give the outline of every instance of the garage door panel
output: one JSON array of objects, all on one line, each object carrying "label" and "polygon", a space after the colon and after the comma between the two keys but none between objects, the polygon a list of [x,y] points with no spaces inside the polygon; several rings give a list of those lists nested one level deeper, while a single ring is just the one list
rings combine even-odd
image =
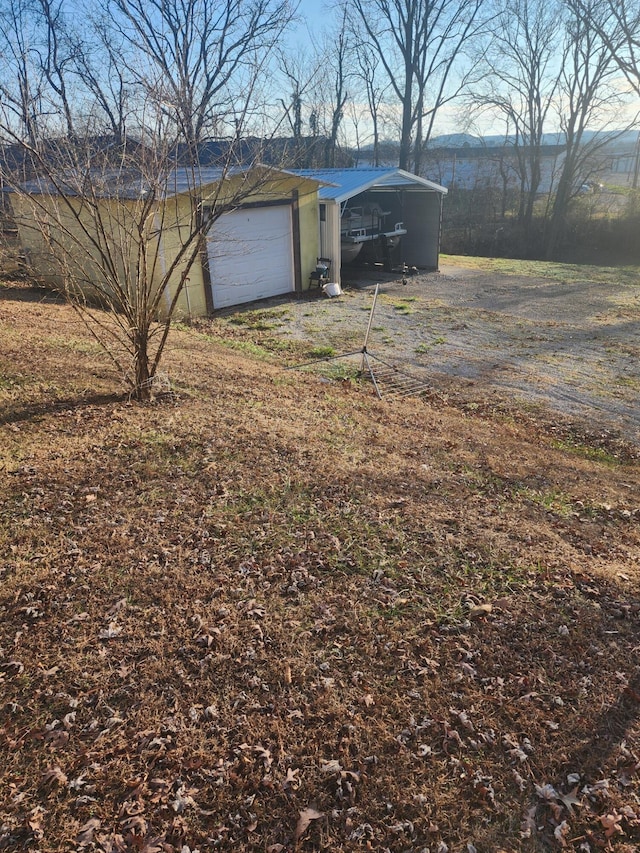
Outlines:
[{"label": "garage door panel", "polygon": [[214,309],[221,308],[291,292],[295,287],[291,209],[289,205],[237,210],[220,218],[208,240],[208,250]]}]

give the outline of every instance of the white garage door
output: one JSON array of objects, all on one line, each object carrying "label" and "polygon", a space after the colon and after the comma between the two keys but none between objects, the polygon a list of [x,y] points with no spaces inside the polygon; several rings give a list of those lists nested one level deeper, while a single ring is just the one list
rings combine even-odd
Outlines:
[{"label": "white garage door", "polygon": [[208,253],[214,308],[218,309],[290,292],[295,289],[291,207],[285,205],[243,209],[222,216],[214,226],[208,238]]}]

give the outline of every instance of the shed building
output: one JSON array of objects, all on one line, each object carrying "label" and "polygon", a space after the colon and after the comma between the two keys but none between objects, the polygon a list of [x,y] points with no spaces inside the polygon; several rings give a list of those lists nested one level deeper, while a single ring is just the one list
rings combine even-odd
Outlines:
[{"label": "shed building", "polygon": [[[259,167],[251,170],[230,171],[213,168],[199,169],[195,185],[192,170],[177,169],[170,175],[157,199],[155,261],[158,271],[169,269],[180,250],[181,230],[193,215],[193,204],[202,202],[206,213],[208,199],[214,204],[225,204],[227,198],[241,200],[215,221],[188,276],[176,307],[176,316],[204,316],[215,310],[283,294],[300,292],[308,286],[310,272],[315,268],[318,251],[318,180],[278,169]],[[91,276],[100,276],[99,262],[91,263],[92,242],[122,240],[123,232],[135,234],[136,208],[145,192],[143,180],[122,183],[122,176],[110,176],[102,172],[103,188],[99,190],[96,203],[103,207],[99,223],[104,232],[95,240],[95,220],[83,222],[71,213],[71,206],[82,207],[82,194],[69,188],[65,195],[69,204],[61,205],[59,198],[60,181],[55,188],[50,181],[34,179],[13,194],[12,203],[23,249],[36,272],[44,278],[59,284],[60,266],[52,255],[52,244],[64,245],[65,236],[56,236],[55,230],[75,229],[73,239],[66,238],[69,248],[69,263],[81,268],[89,286]],[[181,271],[179,264],[164,294],[163,305],[170,306]],[[44,217],[52,234],[46,240],[41,225]],[[130,263],[136,263],[136,243],[132,238]],[[238,184],[248,179],[251,190],[244,194]],[[99,184],[96,176],[92,189],[94,193]]]},{"label": "shed building", "polygon": [[341,281],[342,255],[341,247],[345,215],[350,209],[359,208],[366,209],[377,208],[384,212],[391,229],[402,224],[404,233],[399,244],[399,260],[422,269],[437,270],[439,262],[443,197],[448,193],[446,188],[429,180],[397,168],[366,168],[362,169],[326,169],[292,170],[298,175],[322,182],[318,193],[319,209],[319,255],[331,261],[332,277],[337,281]]}]

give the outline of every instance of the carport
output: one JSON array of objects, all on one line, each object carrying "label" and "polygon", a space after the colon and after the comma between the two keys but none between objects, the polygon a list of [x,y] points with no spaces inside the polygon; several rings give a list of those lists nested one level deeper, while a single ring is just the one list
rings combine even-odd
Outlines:
[{"label": "carport", "polygon": [[328,169],[296,170],[296,174],[317,180],[324,184],[319,191],[319,240],[320,256],[331,260],[331,278],[337,281],[341,281],[341,222],[345,209],[377,205],[387,213],[386,220],[393,225],[402,223],[407,232],[402,238],[398,249],[399,261],[424,270],[437,270],[439,261],[442,212],[442,201],[447,192],[446,188],[426,179],[397,168],[372,168],[368,169]]}]

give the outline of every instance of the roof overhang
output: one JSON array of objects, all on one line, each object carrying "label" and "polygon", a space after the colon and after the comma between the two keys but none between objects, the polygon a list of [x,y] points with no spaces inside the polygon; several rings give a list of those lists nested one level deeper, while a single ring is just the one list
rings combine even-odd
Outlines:
[{"label": "roof overhang", "polygon": [[342,203],[364,192],[373,190],[393,192],[397,190],[438,193],[445,196],[448,192],[447,188],[401,169],[325,169],[293,170],[298,175],[314,178],[320,182],[319,198],[323,202]]},{"label": "roof overhang", "polygon": [[258,173],[261,177],[253,181],[257,190],[264,182],[292,178],[311,188],[316,189],[327,184],[311,175],[302,175],[296,172],[258,163],[248,167],[182,167],[170,170],[164,175],[159,175],[156,183],[147,180],[142,170],[130,169],[90,169],[85,172],[74,172],[70,170],[60,175],[39,176],[23,183],[5,187],[4,191],[11,192],[20,191],[27,194],[38,195],[82,197],[90,187],[91,195],[96,198],[132,201],[149,195],[159,201],[182,195],[200,194],[208,187],[213,187],[226,180],[247,178],[252,183],[252,175]]}]

